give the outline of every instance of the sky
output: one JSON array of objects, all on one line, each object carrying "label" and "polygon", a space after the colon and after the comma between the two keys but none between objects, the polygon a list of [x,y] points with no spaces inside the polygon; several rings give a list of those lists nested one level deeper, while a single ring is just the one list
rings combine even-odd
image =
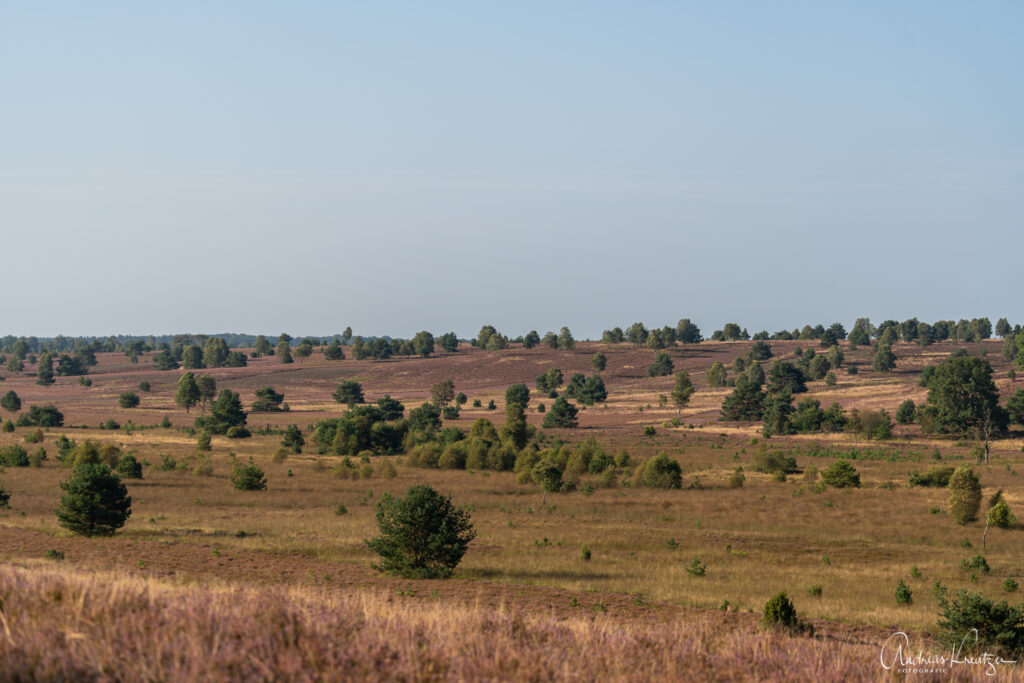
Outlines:
[{"label": "sky", "polygon": [[1024,242],[1024,4],[1017,2],[433,2],[97,2],[4,3],[0,8],[0,310],[0,335],[80,335],[239,332],[329,335],[351,326],[356,334],[410,336],[420,329],[472,336],[487,322],[510,336],[568,326],[579,339],[637,321],[659,326],[691,317],[707,334],[733,320],[752,332],[871,319],[1004,317],[1023,323],[1018,273]]}]

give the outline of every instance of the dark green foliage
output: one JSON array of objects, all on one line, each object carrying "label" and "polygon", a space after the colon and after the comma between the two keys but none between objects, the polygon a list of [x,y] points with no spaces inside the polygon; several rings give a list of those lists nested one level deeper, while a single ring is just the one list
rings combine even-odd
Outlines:
[{"label": "dark green foliage", "polygon": [[674,370],[674,365],[668,353],[661,352],[656,355],[654,362],[649,366],[648,370],[649,376],[654,377],[671,375]]},{"label": "dark green foliage", "polygon": [[689,320],[684,318],[679,321],[676,328],[677,336],[677,340],[683,344],[698,343],[703,341],[700,328]]},{"label": "dark green foliage", "polygon": [[121,408],[129,409],[137,407],[140,402],[140,398],[135,392],[124,392],[119,395],[119,404]]},{"label": "dark green foliage", "polygon": [[873,358],[872,367],[875,371],[884,372],[890,371],[896,367],[896,362],[897,358],[892,351],[891,346],[887,344],[879,343]]},{"label": "dark green foliage", "polygon": [[822,483],[837,488],[843,488],[860,487],[861,483],[860,476],[852,464],[846,460],[837,460],[830,465],[821,474]]},{"label": "dark green foliage", "polygon": [[140,391],[149,392],[151,389],[151,384],[147,381],[141,381],[138,386]]},{"label": "dark green foliage", "polygon": [[602,351],[596,352],[591,361],[592,366],[596,372],[600,372],[604,371],[607,365],[607,358]]},{"label": "dark green foliage", "polygon": [[506,405],[515,404],[520,406],[525,409],[528,405],[530,398],[530,391],[526,385],[521,383],[512,385],[506,390],[505,397]]},{"label": "dark green foliage", "polygon": [[247,491],[265,490],[267,486],[266,479],[262,470],[255,464],[250,456],[248,464],[243,465],[235,461],[232,466],[231,481],[234,488],[238,490]]},{"label": "dark green foliage", "polygon": [[1008,400],[1006,406],[1007,413],[1011,421],[1019,425],[1024,425],[1024,390],[1018,389]]},{"label": "dark green foliage", "polygon": [[400,498],[385,493],[375,507],[380,537],[366,541],[367,546],[381,557],[381,562],[373,567],[381,572],[414,579],[448,578],[464,555],[470,542],[476,537],[467,511],[455,507],[450,498],[424,484],[409,488],[405,496]]},{"label": "dark green foliage", "polygon": [[413,336],[412,342],[414,353],[422,357],[427,357],[433,352],[435,344],[434,336],[428,331],[422,331]]},{"label": "dark green foliage", "polygon": [[659,455],[647,461],[643,470],[642,481],[644,485],[651,488],[672,489],[680,489],[682,484],[681,468],[677,461],[663,454]]},{"label": "dark green foliage", "polygon": [[748,354],[749,359],[758,361],[770,359],[773,355],[769,344],[764,341],[757,341],[752,346]]},{"label": "dark green foliage", "polygon": [[298,454],[302,452],[302,448],[305,444],[305,440],[300,429],[295,425],[289,425],[286,429],[281,442],[283,447],[290,449],[292,453]]},{"label": "dark green foliage", "polygon": [[0,407],[1,407],[10,412],[16,412],[20,410],[22,405],[21,400],[17,393],[12,390],[9,391],[0,398]]},{"label": "dark green foliage", "polygon": [[561,370],[557,368],[551,368],[545,373],[537,377],[536,382],[536,386],[539,391],[546,392],[557,390],[561,385],[563,381],[563,374]]},{"label": "dark green foliage", "polygon": [[566,388],[565,395],[568,398],[572,398],[585,405],[592,405],[597,402],[603,402],[607,397],[607,392],[602,378],[598,375],[594,375],[588,378],[581,373],[575,373]]},{"label": "dark green foliage", "polygon": [[350,408],[358,404],[365,403],[362,388],[359,382],[352,380],[346,380],[339,384],[336,389],[332,394],[335,400],[339,403],[347,404]]},{"label": "dark green foliage", "polygon": [[342,360],[346,358],[343,350],[337,339],[333,339],[329,345],[324,348],[323,352],[325,359],[333,361]]},{"label": "dark green foliage", "polygon": [[433,431],[441,428],[441,409],[436,405],[432,403],[423,403],[420,407],[410,410],[409,419],[409,425],[412,430],[417,431]]},{"label": "dark green foliage", "polygon": [[560,329],[557,340],[558,348],[567,350],[575,348],[575,341],[568,327],[563,326]]},{"label": "dark green foliage", "polygon": [[578,410],[575,406],[569,403],[563,395],[556,399],[549,410],[545,413],[545,417],[542,424],[543,428],[574,428],[578,426],[577,414]]},{"label": "dark green foliage", "polygon": [[9,504],[10,498],[10,494],[0,488],[0,509],[7,509],[11,506]]},{"label": "dark green foliage", "polygon": [[186,369],[203,369],[205,366],[203,362],[203,351],[198,345],[189,345],[182,348],[181,361],[182,366]]},{"label": "dark green foliage", "polygon": [[723,402],[721,410],[721,419],[729,421],[749,421],[760,420],[763,414],[766,397],[764,392],[758,384],[746,375],[741,375],[737,380],[735,389]]},{"label": "dark green foliage", "polygon": [[942,637],[949,645],[958,647],[965,643],[973,651],[977,649],[996,654],[1009,659],[1020,659],[1024,654],[1024,605],[1011,606],[1004,600],[997,603],[980,593],[974,593],[961,589],[956,592],[952,599],[947,599],[945,591],[940,592],[939,605],[941,612],[938,624]]},{"label": "dark green foliage", "polygon": [[319,422],[315,428],[313,437],[319,454],[333,453],[354,456],[366,450],[376,454],[393,454],[402,451],[402,443],[409,429],[408,423],[404,420],[388,421],[389,413],[375,405],[362,405],[349,410],[339,418],[330,419]]},{"label": "dark green foliage", "polygon": [[19,445],[12,445],[0,450],[0,466],[5,467],[26,467],[30,465],[27,451]]},{"label": "dark green foliage", "polygon": [[242,404],[239,394],[225,388],[220,393],[217,399],[210,405],[210,414],[204,417],[196,418],[195,425],[196,429],[206,429],[215,434],[227,434],[232,427],[244,427],[248,418]]},{"label": "dark green foliage", "polygon": [[203,350],[202,361],[204,367],[215,368],[224,366],[228,356],[229,352],[228,346],[223,338],[216,337],[208,338]]},{"label": "dark green foliage", "polygon": [[445,351],[450,353],[458,351],[459,342],[458,338],[454,332],[449,332],[439,336],[437,339],[437,345],[441,347]]},{"label": "dark green foliage", "polygon": [[764,608],[761,623],[762,627],[768,629],[780,629],[796,634],[813,634],[813,626],[803,622],[798,618],[797,613],[793,604],[785,592],[779,592],[769,599]]},{"label": "dark green foliage", "polygon": [[282,405],[284,398],[284,394],[276,392],[272,386],[265,386],[258,389],[254,392],[256,397],[251,406],[252,412],[278,412],[282,410]]},{"label": "dark green foliage", "polygon": [[512,444],[517,450],[524,448],[529,440],[531,433],[531,429],[528,424],[525,415],[525,405],[517,402],[511,402],[506,404],[505,415],[505,422],[501,430],[501,435],[504,440]]},{"label": "dark green foliage", "polygon": [[791,395],[787,392],[769,393],[764,403],[764,411],[762,416],[763,424],[763,434],[767,437],[774,435],[788,434],[793,431],[789,421],[794,411]]},{"label": "dark green foliage", "polygon": [[56,370],[57,376],[80,376],[87,373],[88,369],[82,357],[80,356],[72,356],[65,354],[61,354],[58,359],[58,364]]},{"label": "dark green foliage", "polygon": [[802,371],[790,362],[777,360],[771,364],[767,377],[767,390],[771,395],[785,392],[793,395],[807,391],[805,378]]},{"label": "dark green foliage", "polygon": [[905,582],[901,579],[898,584],[894,593],[897,604],[909,606],[913,603],[913,599],[912,592]]},{"label": "dark green foliage", "polygon": [[1005,429],[1008,419],[1005,411],[998,405],[999,394],[992,379],[992,369],[988,362],[980,358],[969,356],[946,359],[937,367],[929,383],[928,404],[934,411],[932,415],[935,428],[941,432],[981,436],[987,432],[997,432]]},{"label": "dark green foliage", "polygon": [[899,407],[896,413],[896,421],[900,424],[911,424],[914,422],[916,415],[916,406],[912,399],[906,399]]},{"label": "dark green foliage", "polygon": [[49,353],[43,352],[38,359],[37,378],[37,384],[43,386],[54,384],[54,375],[52,358]]},{"label": "dark green foliage", "polygon": [[390,395],[386,395],[382,398],[377,400],[376,405],[383,413],[383,419],[389,421],[402,419],[404,416],[404,406],[400,401],[393,399]]},{"label": "dark green foliage", "polygon": [[909,485],[915,486],[945,488],[948,484],[955,470],[953,466],[937,466],[930,469],[921,475],[915,471],[909,475]]},{"label": "dark green foliage", "polygon": [[824,412],[820,407],[820,401],[810,398],[805,398],[798,404],[794,413],[790,418],[790,425],[796,432],[817,432],[821,430],[824,419]]},{"label": "dark green foliage", "polygon": [[176,369],[180,366],[177,360],[169,349],[164,349],[152,355],[153,361],[157,369],[163,371]]},{"label": "dark green foliage", "polygon": [[43,406],[31,405],[27,413],[23,413],[19,418],[17,426],[59,427],[63,425],[64,417],[62,413],[52,404],[48,404]]},{"label": "dark green foliage", "polygon": [[117,474],[126,479],[143,479],[142,466],[141,464],[132,453],[127,453],[122,455],[118,461],[116,468]]},{"label": "dark green foliage", "polygon": [[234,425],[226,429],[225,436],[230,439],[243,439],[251,437],[251,432],[244,425]]},{"label": "dark green foliage", "polygon": [[84,463],[75,466],[71,477],[60,485],[65,494],[61,499],[56,515],[60,525],[73,533],[86,536],[111,536],[124,525],[131,513],[131,499],[119,477],[115,475],[107,465],[100,463]]}]

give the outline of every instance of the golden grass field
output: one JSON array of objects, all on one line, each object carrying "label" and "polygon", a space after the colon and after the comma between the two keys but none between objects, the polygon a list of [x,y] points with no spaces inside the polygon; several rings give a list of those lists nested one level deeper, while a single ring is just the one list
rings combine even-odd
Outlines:
[{"label": "golden grass field", "polygon": [[[185,462],[196,450],[195,438],[180,430],[194,418],[172,404],[178,371],[157,372],[146,355],[137,366],[118,354],[101,354],[88,389],[65,377],[52,387],[37,387],[32,376],[7,374],[0,391],[16,390],[27,405],[53,402],[66,414],[66,427],[47,430],[43,445],[51,457],[41,466],[0,471],[0,486],[11,494],[11,510],[0,511],[0,560],[33,564],[50,548],[66,551],[65,567],[126,571],[160,580],[239,580],[246,585],[328,587],[350,572],[349,588],[385,591],[410,584],[381,578],[367,568],[375,561],[363,542],[376,534],[373,505],[384,492],[399,495],[415,483],[427,482],[470,510],[477,535],[447,592],[470,597],[477,585],[500,593],[511,605],[528,587],[555,590],[531,601],[566,618],[592,616],[587,606],[617,596],[607,618],[641,618],[644,604],[705,608],[713,620],[727,613],[758,613],[769,596],[783,589],[793,598],[800,614],[843,638],[870,642],[896,627],[921,633],[933,631],[937,613],[933,582],[1002,597],[1005,578],[1024,580],[1024,530],[992,529],[982,550],[983,524],[957,525],[945,514],[946,490],[907,486],[908,472],[930,468],[936,448],[944,465],[970,461],[970,443],[921,436],[917,426],[898,426],[893,440],[872,443],[841,434],[761,438],[758,425],[717,422],[717,410],[729,389],[708,389],[702,374],[715,359],[727,364],[747,350],[749,343],[704,343],[672,352],[677,369],[689,369],[698,389],[677,428],[663,426],[676,412],[658,401],[671,390],[672,377],[646,377],[654,351],[581,342],[574,351],[542,349],[490,352],[468,349],[436,358],[328,362],[319,354],[290,366],[259,358],[245,368],[211,370],[220,387],[239,391],[247,404],[254,389],[267,383],[285,394],[291,413],[250,414],[249,427],[299,425],[309,439],[309,425],[344,411],[329,395],[340,379],[359,379],[369,401],[389,393],[413,408],[425,399],[433,382],[450,377],[471,399],[503,401],[505,387],[514,382],[528,383],[550,366],[591,374],[590,358],[599,347],[608,355],[608,402],[580,412],[580,429],[556,431],[567,442],[593,437],[608,451],[628,450],[634,464],[661,451],[677,459],[684,470],[682,491],[625,486],[543,496],[537,485],[517,485],[514,473],[424,470],[407,466],[403,456],[374,456],[372,478],[339,480],[330,470],[337,456],[316,456],[314,444],[278,463],[272,461],[281,437],[264,434],[237,441],[214,436],[211,477],[156,469],[163,453]],[[53,515],[68,470],[55,461],[57,436],[117,443],[147,464],[142,481],[126,481],[133,503],[129,524],[113,539],[70,539]],[[917,372],[951,352],[949,343],[927,348],[898,344],[896,372],[872,373],[868,348],[845,352],[860,374],[840,372],[837,386],[809,382],[810,396],[847,407],[895,409],[907,397],[923,403],[927,391],[917,386]],[[799,451],[815,445],[872,452],[873,458],[852,461],[862,476],[862,488],[815,492],[799,474],[781,482],[753,471],[754,452],[764,446],[794,451],[799,467],[827,468],[831,457],[811,457]],[[975,465],[987,497],[1000,487],[1013,510],[1024,516],[1020,434],[994,444],[991,465]],[[236,492],[229,482],[230,452],[255,461],[267,474],[266,492]],[[1005,397],[1013,389],[997,341],[963,345],[973,354],[987,353]],[[166,414],[173,428],[102,432],[96,426],[105,419],[153,426]],[[145,380],[153,386],[137,409],[119,409],[116,396]],[[470,407],[452,425],[467,429],[478,416],[501,422],[503,412]],[[961,559],[985,555],[992,571],[973,575],[958,568]],[[913,605],[898,606],[893,593],[901,578],[913,590]],[[747,476],[742,488],[727,488],[724,481],[739,464]],[[772,342],[775,357],[789,357],[802,342]],[[22,442],[30,427],[0,435],[0,447]],[[691,576],[685,568],[697,556],[708,565],[705,577]],[[378,468],[385,459],[397,467],[397,477],[382,479]],[[539,426],[535,403],[551,400],[533,397],[529,419]],[[589,562],[580,558],[583,543],[593,552]],[[641,436],[646,425],[656,426],[656,436]],[[337,503],[346,505],[348,514],[334,514]],[[243,572],[239,558],[255,558]]]}]

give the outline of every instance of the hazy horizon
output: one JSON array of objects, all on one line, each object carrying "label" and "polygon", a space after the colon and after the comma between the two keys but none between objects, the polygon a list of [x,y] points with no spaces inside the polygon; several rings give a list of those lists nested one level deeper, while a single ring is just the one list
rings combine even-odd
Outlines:
[{"label": "hazy horizon", "polygon": [[831,321],[987,318],[1022,322],[1012,264],[1024,223],[1024,102],[1020,80],[1022,6],[1016,3],[863,3],[851,8],[806,2],[715,4],[524,3],[500,8],[467,3],[361,5],[241,3],[157,5],[54,3],[0,9],[0,52],[5,124],[0,131],[0,240],[6,284],[0,335],[149,335],[153,330],[330,333],[351,326],[357,334],[409,337],[420,329],[471,337],[486,322],[510,336],[568,326],[578,338],[599,338],[603,329],[638,321],[660,327],[688,316],[708,335],[727,322],[769,332]]}]

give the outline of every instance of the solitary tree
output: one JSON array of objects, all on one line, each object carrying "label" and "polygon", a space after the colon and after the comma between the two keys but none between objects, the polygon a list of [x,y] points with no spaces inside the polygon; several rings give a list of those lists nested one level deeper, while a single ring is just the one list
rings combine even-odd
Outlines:
[{"label": "solitary tree", "polygon": [[54,375],[52,359],[50,353],[44,352],[39,356],[37,374],[37,385],[46,386],[54,383]]},{"label": "solitary tree", "polygon": [[330,360],[343,360],[345,357],[343,349],[336,338],[331,341],[331,342],[323,351],[325,359]]},{"label": "solitary tree", "polygon": [[12,390],[10,390],[0,398],[0,407],[1,407],[10,412],[16,412],[20,410],[21,406],[21,398]]},{"label": "solitary tree", "polygon": [[415,352],[422,357],[427,357],[433,352],[435,343],[433,335],[428,331],[421,331],[414,336],[412,342]]},{"label": "solitary tree", "polygon": [[348,404],[350,407],[365,402],[363,394],[362,388],[359,382],[352,380],[346,380],[339,384],[332,395],[338,403]]},{"label": "solitary tree", "polygon": [[668,353],[664,352],[657,353],[654,363],[649,366],[648,372],[650,377],[664,376],[672,374],[674,365]]},{"label": "solitary tree", "polygon": [[140,398],[135,392],[124,392],[119,395],[119,404],[121,408],[129,409],[137,407],[140,403]]},{"label": "solitary tree", "polygon": [[195,375],[191,372],[186,372],[179,378],[175,395],[175,403],[179,406],[185,408],[187,412],[190,412],[190,408],[197,404],[201,398],[200,390],[196,382]]},{"label": "solitary tree", "polygon": [[523,347],[526,349],[531,349],[539,345],[541,341],[539,334],[536,330],[532,330],[526,334],[523,339]]},{"label": "solitary tree", "polygon": [[295,357],[301,359],[305,359],[311,356],[313,352],[313,345],[308,340],[304,340],[295,348],[294,355]]},{"label": "solitary tree", "polygon": [[568,327],[562,326],[557,339],[559,349],[573,349],[575,345],[575,341]]},{"label": "solitary tree", "polygon": [[60,525],[73,533],[86,536],[111,536],[124,525],[131,513],[131,499],[119,477],[115,475],[107,465],[99,463],[84,463],[76,466],[70,478],[60,485],[65,494],[61,499],[56,515]]},{"label": "solitary tree", "polygon": [[195,419],[197,428],[204,428],[215,434],[225,434],[233,427],[244,427],[247,419],[239,394],[228,389],[223,389],[216,400],[211,404],[209,417]]},{"label": "solitary tree", "polygon": [[875,371],[884,372],[890,371],[896,367],[896,357],[889,345],[880,343],[877,348],[873,361],[872,366]]},{"label": "solitary tree", "polygon": [[303,444],[305,446],[305,441],[301,431],[296,425],[290,425],[285,431],[282,440],[282,446],[289,449],[296,454],[301,453]]},{"label": "solitary tree", "polygon": [[605,370],[607,363],[607,359],[605,355],[602,351],[597,351],[593,357],[591,362],[593,367],[596,372],[601,372]]},{"label": "solitary tree", "polygon": [[223,338],[213,337],[206,341],[203,352],[203,366],[211,368],[223,367],[228,357],[229,351],[228,346]]},{"label": "solitary tree", "polygon": [[505,399],[507,404],[515,404],[519,405],[525,409],[529,403],[530,397],[530,392],[528,388],[525,384],[520,383],[512,385],[506,390]]},{"label": "solitary tree", "polygon": [[677,420],[681,415],[681,411],[688,403],[695,389],[687,371],[683,370],[675,373],[674,385],[671,394],[672,399],[677,407]]},{"label": "solitary tree", "polygon": [[980,480],[969,465],[961,465],[954,472],[949,481],[948,486],[950,492],[949,503],[949,512],[956,522],[962,525],[977,520],[982,498]]},{"label": "solitary tree", "polygon": [[284,399],[284,395],[275,391],[273,387],[269,386],[264,386],[255,391],[256,400],[252,404],[250,409],[254,412],[276,412],[281,411],[281,405]]},{"label": "solitary tree", "polygon": [[466,510],[455,507],[451,500],[428,485],[410,487],[404,497],[395,497],[385,493],[375,507],[380,536],[366,541],[367,546],[381,557],[381,562],[373,567],[378,571],[413,579],[448,578],[461,560],[476,535]]}]

